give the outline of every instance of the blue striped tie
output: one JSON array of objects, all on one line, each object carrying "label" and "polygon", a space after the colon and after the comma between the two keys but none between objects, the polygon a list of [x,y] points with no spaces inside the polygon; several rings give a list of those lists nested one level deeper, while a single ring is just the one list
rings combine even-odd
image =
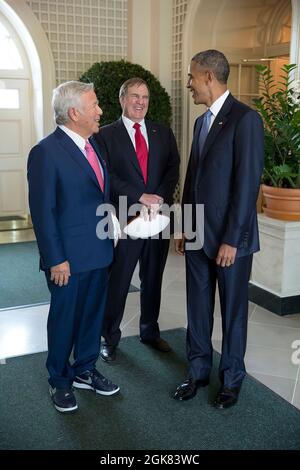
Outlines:
[{"label": "blue striped tie", "polygon": [[201,158],[202,151],[208,134],[212,113],[209,108],[204,115],[204,116],[200,133],[199,138],[199,154]]}]

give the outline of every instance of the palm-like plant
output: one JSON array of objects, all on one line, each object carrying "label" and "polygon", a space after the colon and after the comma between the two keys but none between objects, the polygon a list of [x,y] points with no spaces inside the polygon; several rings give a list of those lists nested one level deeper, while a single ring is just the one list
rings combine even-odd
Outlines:
[{"label": "palm-like plant", "polygon": [[299,87],[292,86],[293,81],[291,77],[292,73],[297,66],[294,64],[285,65],[281,68],[282,74],[278,83],[275,83],[274,77],[269,67],[262,65],[257,65],[256,69],[259,75],[260,85],[262,96],[253,100],[263,119],[265,132],[265,165],[263,175],[263,182],[269,186],[291,188],[300,188],[300,107],[299,105],[300,93]]}]

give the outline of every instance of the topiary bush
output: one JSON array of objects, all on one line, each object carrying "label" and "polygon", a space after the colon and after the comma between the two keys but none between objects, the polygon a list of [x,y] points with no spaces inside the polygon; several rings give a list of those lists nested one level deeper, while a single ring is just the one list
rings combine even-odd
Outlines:
[{"label": "topiary bush", "polygon": [[150,91],[150,96],[149,109],[146,118],[160,122],[170,126],[172,113],[171,109],[170,98],[166,91],[155,76],[140,65],[121,60],[122,61],[115,61],[99,62],[94,64],[81,76],[79,80],[85,82],[93,82],[100,106],[104,112],[101,118],[101,125],[106,125],[118,119],[121,113],[121,108],[119,102],[119,91],[121,84],[130,78],[139,77],[146,81]]}]

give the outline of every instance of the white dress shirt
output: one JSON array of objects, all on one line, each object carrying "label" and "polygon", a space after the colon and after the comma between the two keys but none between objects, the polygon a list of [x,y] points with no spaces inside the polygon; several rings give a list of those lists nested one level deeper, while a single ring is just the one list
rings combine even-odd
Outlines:
[{"label": "white dress shirt", "polygon": [[[86,158],[87,158],[85,147],[86,141],[83,137],[78,134],[67,127],[63,125],[59,125],[58,127],[69,136],[81,151]],[[103,178],[104,178],[104,175],[101,163],[100,162],[98,158],[99,163],[99,167]]]},{"label": "white dress shirt", "polygon": [[230,90],[226,90],[217,100],[215,100],[213,104],[209,108],[212,114],[209,129],[209,131],[217,115],[221,109],[230,92],[228,91]]},{"label": "white dress shirt", "polygon": [[[135,123],[135,122],[126,117],[127,116],[122,115],[122,120],[125,126],[134,147],[135,149],[135,134],[136,130],[133,127]],[[139,122],[141,131],[142,134],[145,139],[148,148],[149,150],[149,146],[147,132],[147,131],[144,118],[143,120]]]}]

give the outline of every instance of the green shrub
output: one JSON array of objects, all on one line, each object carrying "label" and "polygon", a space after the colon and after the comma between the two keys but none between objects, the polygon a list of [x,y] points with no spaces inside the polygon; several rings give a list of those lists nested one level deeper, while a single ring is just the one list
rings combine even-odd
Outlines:
[{"label": "green shrub", "polygon": [[80,77],[80,81],[87,82],[93,82],[95,87],[95,91],[99,101],[100,106],[104,112],[101,118],[101,125],[108,124],[118,119],[121,114],[121,108],[119,102],[119,91],[121,84],[131,77],[139,77],[146,81],[150,91],[150,98],[149,109],[147,114],[147,118],[156,121],[169,125],[171,121],[171,110],[170,97],[166,91],[155,76],[140,65],[121,60],[122,61],[112,61],[95,63]]}]

